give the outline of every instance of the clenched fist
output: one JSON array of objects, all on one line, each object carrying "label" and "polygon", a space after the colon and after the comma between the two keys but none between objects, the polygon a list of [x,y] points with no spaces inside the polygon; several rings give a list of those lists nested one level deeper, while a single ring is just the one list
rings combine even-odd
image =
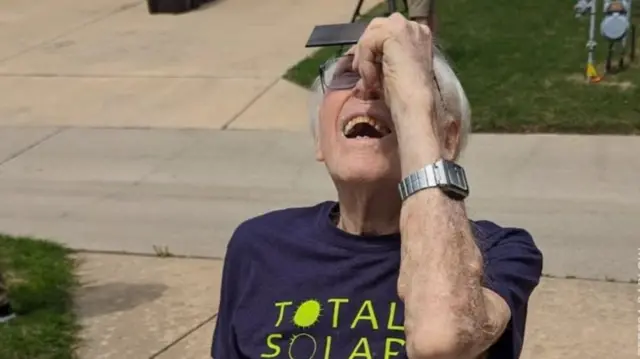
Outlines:
[{"label": "clenched fist", "polygon": [[371,21],[358,42],[351,51],[354,55],[353,68],[362,77],[357,86],[364,90],[373,88],[383,90],[387,103],[393,112],[395,107],[420,106],[413,100],[422,102],[428,101],[432,94],[433,78],[433,43],[430,29],[425,25],[410,21],[397,12],[387,18],[377,18]]}]

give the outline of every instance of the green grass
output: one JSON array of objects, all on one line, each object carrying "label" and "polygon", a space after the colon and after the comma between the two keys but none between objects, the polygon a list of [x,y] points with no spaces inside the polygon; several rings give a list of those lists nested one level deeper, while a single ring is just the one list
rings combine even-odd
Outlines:
[{"label": "green grass", "polygon": [[[585,48],[588,30],[588,17],[576,19],[573,14],[574,1],[560,2],[549,0],[497,0],[490,3],[470,0],[446,0],[438,3],[439,43],[452,62],[463,84],[472,105],[474,132],[532,133],[537,132],[623,134],[640,134],[640,40],[636,39],[636,59],[632,67],[618,74],[607,74],[600,84],[586,84],[583,77],[587,54]],[[335,53],[336,49],[322,49],[291,68],[283,77],[308,88],[318,72],[318,65]],[[606,54],[606,42],[598,37],[597,55],[598,70],[601,75]],[[640,38],[640,7],[634,6],[634,16]],[[599,14],[597,26],[601,18]]]},{"label": "green grass", "polygon": [[75,358],[74,353],[78,329],[72,307],[72,293],[77,284],[74,269],[75,265],[66,248],[46,241],[11,237],[0,235],[0,267],[9,285],[10,299],[18,315],[16,319],[0,325],[0,359],[62,359]]}]

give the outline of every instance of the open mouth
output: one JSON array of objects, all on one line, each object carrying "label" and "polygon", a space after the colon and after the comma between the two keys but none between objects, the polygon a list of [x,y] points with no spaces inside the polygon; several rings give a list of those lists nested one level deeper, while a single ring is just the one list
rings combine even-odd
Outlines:
[{"label": "open mouth", "polygon": [[343,128],[343,135],[347,138],[351,139],[358,138],[383,138],[391,133],[391,129],[384,124],[375,120],[376,119],[366,116],[358,116],[348,121]]}]

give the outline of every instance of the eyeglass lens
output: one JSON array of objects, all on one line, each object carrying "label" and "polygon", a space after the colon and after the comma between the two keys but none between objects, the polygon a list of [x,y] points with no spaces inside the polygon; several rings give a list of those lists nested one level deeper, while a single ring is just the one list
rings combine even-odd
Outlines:
[{"label": "eyeglass lens", "polygon": [[[353,69],[353,54],[346,54],[332,59],[328,61],[321,67],[322,81],[325,87],[331,90],[339,90],[350,89],[354,87],[360,79],[360,74]],[[446,108],[438,80],[434,72],[433,78],[442,106]]]},{"label": "eyeglass lens", "polygon": [[344,55],[329,61],[323,66],[323,80],[327,88],[333,90],[349,89],[354,87],[360,78],[360,74],[353,70],[352,64],[353,60],[353,55]]}]

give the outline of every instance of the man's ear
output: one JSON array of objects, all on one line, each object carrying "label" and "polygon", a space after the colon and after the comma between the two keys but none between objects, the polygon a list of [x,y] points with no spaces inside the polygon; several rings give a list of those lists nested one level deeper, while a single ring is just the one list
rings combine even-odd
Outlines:
[{"label": "man's ear", "polygon": [[315,155],[316,161],[320,162],[324,162],[325,158],[321,148],[320,142],[319,125],[321,113],[321,107],[322,106],[318,105],[315,110],[316,114],[316,120],[314,123],[315,128],[313,129],[315,149]]},{"label": "man's ear", "polygon": [[321,148],[319,138],[319,136],[316,132],[314,141],[315,143],[315,155],[316,161],[320,162],[324,162],[325,158]]},{"label": "man's ear", "polygon": [[453,160],[458,158],[460,150],[461,122],[458,120],[452,119],[447,122],[445,129],[444,143],[445,155],[448,160]]}]

